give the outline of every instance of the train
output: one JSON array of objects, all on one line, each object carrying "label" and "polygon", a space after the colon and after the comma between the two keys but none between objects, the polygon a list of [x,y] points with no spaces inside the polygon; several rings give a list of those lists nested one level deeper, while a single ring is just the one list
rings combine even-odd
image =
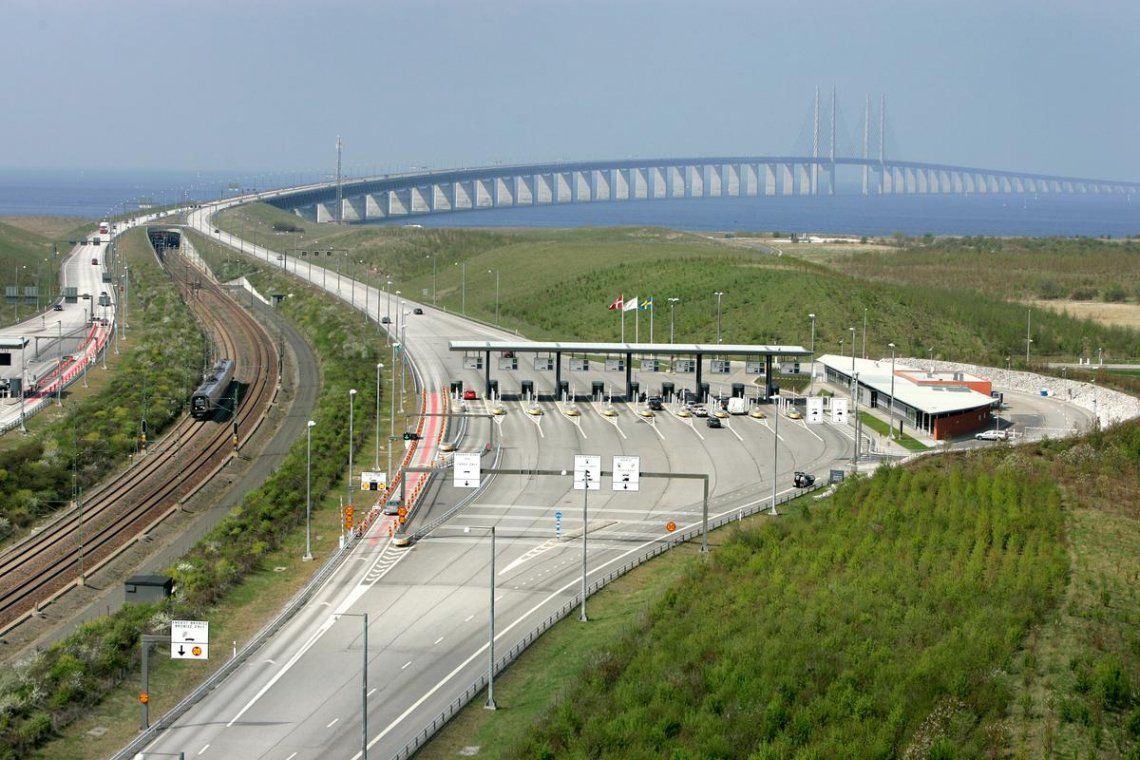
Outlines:
[{"label": "train", "polygon": [[219,407],[219,402],[233,379],[235,363],[230,359],[220,359],[215,364],[211,371],[205,375],[202,382],[191,397],[191,416],[196,419],[204,419],[211,418]]}]

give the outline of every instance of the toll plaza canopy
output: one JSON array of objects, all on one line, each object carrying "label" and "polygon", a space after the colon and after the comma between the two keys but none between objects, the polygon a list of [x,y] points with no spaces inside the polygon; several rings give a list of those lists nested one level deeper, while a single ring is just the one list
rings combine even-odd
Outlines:
[{"label": "toll plaza canopy", "polygon": [[696,390],[701,387],[703,358],[708,357],[753,357],[764,364],[763,370],[771,393],[773,357],[804,357],[812,355],[810,351],[797,345],[697,344],[667,343],[546,342],[519,340],[492,341],[472,340],[454,340],[449,342],[449,350],[466,354],[483,354],[486,360],[482,362],[485,373],[486,393],[491,392],[490,355],[496,352],[528,353],[552,355],[557,389],[562,387],[562,354],[589,356],[608,355],[625,355],[626,397],[632,395],[632,359],[633,355],[648,356],[691,357],[694,363]]}]

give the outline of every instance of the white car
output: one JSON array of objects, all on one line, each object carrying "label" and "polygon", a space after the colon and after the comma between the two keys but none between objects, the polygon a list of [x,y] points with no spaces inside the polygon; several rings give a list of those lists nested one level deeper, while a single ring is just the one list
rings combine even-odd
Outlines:
[{"label": "white car", "polygon": [[980,432],[975,435],[975,440],[986,441],[1003,441],[1008,439],[1007,431],[994,429]]}]

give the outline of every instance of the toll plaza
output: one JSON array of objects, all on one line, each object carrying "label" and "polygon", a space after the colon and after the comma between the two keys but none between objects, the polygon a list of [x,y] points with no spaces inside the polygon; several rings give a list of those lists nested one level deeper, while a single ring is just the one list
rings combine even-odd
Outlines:
[{"label": "toll plaza", "polygon": [[[703,374],[707,359],[709,374],[730,375],[733,362],[743,362],[747,374],[765,377],[765,399],[776,393],[772,366],[782,359],[791,360],[798,367],[800,360],[811,356],[811,351],[797,345],[691,344],[570,342],[452,340],[448,350],[463,354],[463,368],[484,371],[484,392],[490,396],[500,383],[491,376],[492,355],[498,355],[498,368],[502,371],[518,370],[521,356],[527,356],[537,372],[551,371],[554,377],[553,392],[557,397],[567,393],[569,384],[563,377],[564,359],[568,361],[566,368],[571,372],[587,370],[591,362],[604,362],[607,370],[625,370],[625,398],[632,399],[640,389],[633,379],[633,359],[638,357],[642,371],[673,373],[677,375],[694,374],[692,391],[702,399],[708,387]],[[672,389],[675,381],[662,384]]]}]

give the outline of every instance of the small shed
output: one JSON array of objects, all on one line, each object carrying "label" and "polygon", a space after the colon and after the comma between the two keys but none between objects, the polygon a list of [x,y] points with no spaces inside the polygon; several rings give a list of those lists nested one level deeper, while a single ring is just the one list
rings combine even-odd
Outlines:
[{"label": "small shed", "polygon": [[171,595],[173,586],[173,578],[162,575],[135,575],[125,580],[125,603],[141,603],[161,601]]}]

